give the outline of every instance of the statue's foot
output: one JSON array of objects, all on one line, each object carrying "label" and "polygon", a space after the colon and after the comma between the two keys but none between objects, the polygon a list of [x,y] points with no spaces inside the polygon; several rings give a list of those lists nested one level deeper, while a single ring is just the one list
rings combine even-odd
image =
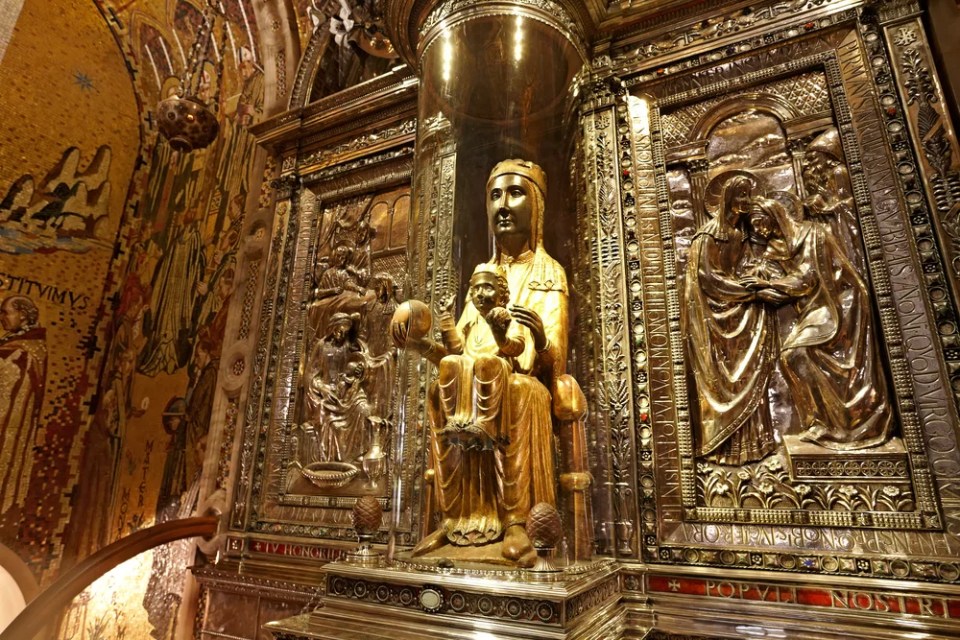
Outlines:
[{"label": "statue's foot", "polygon": [[447,539],[446,531],[442,528],[434,531],[421,540],[414,548],[410,554],[414,557],[424,555],[438,549],[446,543]]},{"label": "statue's foot", "polygon": [[464,444],[464,447],[468,449],[485,450],[491,450],[495,448],[496,442],[484,429],[472,423],[463,429],[461,440]]},{"label": "statue's foot", "polygon": [[453,417],[449,418],[445,427],[441,431],[441,433],[454,433],[462,431],[473,424],[471,420]]},{"label": "statue's foot", "polygon": [[462,419],[450,418],[444,428],[437,433],[448,445],[460,447],[467,449],[492,449],[494,444],[485,431],[469,418]]},{"label": "statue's foot", "polygon": [[523,525],[516,524],[509,527],[505,534],[502,545],[502,555],[506,558],[515,561],[518,566],[523,567],[531,567],[535,564],[536,558],[536,553]]},{"label": "statue's foot", "polygon": [[810,426],[799,435],[799,439],[802,441],[818,444],[823,437],[828,433],[828,428],[821,421],[814,421]]}]

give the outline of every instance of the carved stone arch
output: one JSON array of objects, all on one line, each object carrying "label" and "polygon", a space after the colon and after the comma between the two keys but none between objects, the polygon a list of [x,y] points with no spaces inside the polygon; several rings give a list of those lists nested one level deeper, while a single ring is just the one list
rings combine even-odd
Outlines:
[{"label": "carved stone arch", "polygon": [[305,106],[312,88],[314,76],[317,72],[323,53],[327,48],[330,36],[329,30],[324,28],[314,29],[307,45],[299,62],[290,95],[289,109],[293,109]]},{"label": "carved stone arch", "polygon": [[[181,5],[188,6],[198,14],[202,21],[203,15],[203,8],[199,4],[197,0],[169,0],[167,7],[167,20],[170,26],[169,29],[170,36],[176,40],[182,35],[187,35],[182,32],[178,35],[177,16],[178,10]],[[196,31],[188,31],[191,37],[190,41],[182,41],[178,44],[182,49],[184,64],[185,64],[196,36]]]},{"label": "carved stone arch", "polygon": [[[168,38],[170,29],[151,15],[139,10],[133,10],[130,20],[130,36],[132,44],[132,51],[141,73],[149,76],[150,70],[149,61],[145,60],[143,34],[144,27],[148,27],[156,31],[169,50],[171,70],[167,77],[176,76],[182,72],[182,62],[177,52],[172,49],[173,45]],[[164,83],[166,77],[160,77],[160,85]],[[152,83],[149,79],[144,82]],[[162,70],[157,68],[158,73]]]},{"label": "carved stone arch", "polygon": [[702,116],[692,130],[690,138],[691,142],[705,140],[719,123],[731,116],[748,109],[753,111],[770,114],[782,123],[792,120],[800,116],[799,112],[784,99],[774,95],[753,92],[749,92],[729,99],[719,103]]},{"label": "carved stone arch", "polygon": [[25,606],[39,594],[40,589],[37,581],[29,567],[15,551],[0,543],[0,631],[4,628]]},{"label": "carved stone arch", "polygon": [[254,2],[255,18],[259,31],[264,77],[264,116],[269,117],[286,109],[289,101],[292,80],[298,72],[297,66],[301,56],[299,34],[296,15],[291,0],[282,0],[275,2]]},{"label": "carved stone arch", "polygon": [[[394,83],[388,77],[401,61],[396,59],[367,75],[365,70],[359,77],[348,78],[332,87],[324,87],[323,91],[318,91],[318,75],[323,67],[324,61],[335,55],[342,55],[342,51],[326,24],[322,24],[313,30],[298,65],[295,78],[290,92],[289,109],[297,109],[332,95],[349,90],[368,82],[379,82]],[[347,46],[347,55],[362,55]],[[354,57],[352,62],[357,63],[363,59]],[[375,60],[378,58],[367,56],[367,60]]]}]

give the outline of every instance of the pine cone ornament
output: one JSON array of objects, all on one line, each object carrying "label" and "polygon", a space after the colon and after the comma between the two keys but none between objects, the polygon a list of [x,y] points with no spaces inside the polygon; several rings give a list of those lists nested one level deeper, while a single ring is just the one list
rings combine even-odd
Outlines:
[{"label": "pine cone ornament", "polygon": [[359,536],[372,535],[379,529],[382,522],[383,512],[377,499],[373,496],[363,496],[358,499],[355,504],[352,511],[352,523]]},{"label": "pine cone ornament", "polygon": [[553,548],[559,543],[563,534],[560,516],[556,508],[548,503],[542,502],[535,505],[528,514],[526,529],[531,541],[535,548]]}]

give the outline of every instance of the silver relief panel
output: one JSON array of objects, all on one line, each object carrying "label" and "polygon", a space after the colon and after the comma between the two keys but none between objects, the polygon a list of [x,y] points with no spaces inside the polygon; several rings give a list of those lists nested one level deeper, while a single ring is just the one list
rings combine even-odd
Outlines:
[{"label": "silver relief panel", "polygon": [[[891,148],[860,43],[871,34],[850,24],[787,42],[775,50],[735,58],[713,67],[679,64],[667,72],[630,80],[634,140],[638,171],[648,168],[657,172],[659,211],[640,217],[642,264],[646,295],[644,321],[633,328],[646,339],[633,349],[649,366],[649,385],[634,390],[651,394],[651,436],[639,439],[638,448],[655,456],[656,503],[643,513],[643,557],[652,561],[832,571],[938,578],[937,564],[858,563],[853,555],[891,548],[922,558],[951,556],[958,539],[947,531],[956,457],[955,437],[947,447],[939,424],[945,411],[954,416],[949,387],[925,370],[944,370],[927,310],[931,304],[904,211],[902,155]],[[671,348],[654,350],[655,332],[668,330]],[[660,241],[644,242],[645,230],[655,231]],[[650,302],[663,297],[663,310]]]}]

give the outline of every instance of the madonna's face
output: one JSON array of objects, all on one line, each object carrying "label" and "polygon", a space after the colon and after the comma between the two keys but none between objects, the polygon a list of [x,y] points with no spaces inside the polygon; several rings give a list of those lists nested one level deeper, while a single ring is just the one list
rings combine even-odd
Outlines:
[{"label": "madonna's face", "polygon": [[774,234],[774,226],[773,221],[770,215],[763,211],[755,208],[749,218],[750,224],[756,235],[762,238],[767,239],[771,238]]},{"label": "madonna's face", "polygon": [[338,323],[332,330],[330,335],[335,344],[339,345],[343,344],[346,340],[349,328],[349,325],[345,323]]},{"label": "madonna's face", "polygon": [[507,236],[520,236],[529,237],[530,233],[534,201],[531,191],[535,187],[527,180],[521,176],[514,174],[504,174],[496,177],[489,185],[487,205],[488,221],[493,232],[496,237]]}]

